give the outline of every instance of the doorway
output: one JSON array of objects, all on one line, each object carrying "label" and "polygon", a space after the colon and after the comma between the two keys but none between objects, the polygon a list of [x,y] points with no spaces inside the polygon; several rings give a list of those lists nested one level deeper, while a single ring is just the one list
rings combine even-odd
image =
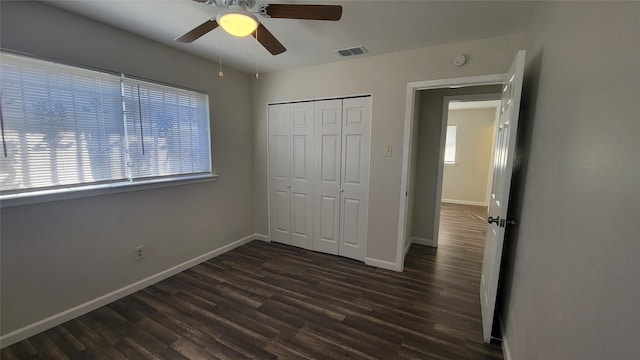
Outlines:
[{"label": "doorway", "polygon": [[[445,91],[462,88],[473,91],[473,86],[503,84],[499,118],[495,144],[496,154],[494,163],[488,221],[483,257],[480,287],[483,333],[484,341],[489,343],[495,312],[495,303],[505,226],[517,222],[507,217],[509,193],[514,160],[515,144],[522,91],[522,86],[526,52],[522,49],[516,55],[507,73],[500,75],[493,75],[439,80],[409,83],[407,87],[407,101],[406,105],[404,146],[399,219],[397,265],[400,272],[404,267],[404,256],[411,243],[411,235],[414,206],[413,195],[409,198],[409,188],[413,192],[417,187],[416,167],[417,151],[420,143],[415,134],[420,128],[419,114],[424,111],[433,111],[438,107],[427,105],[423,111],[424,104],[418,101],[421,90]],[[431,179],[435,178],[435,207],[439,209],[441,202],[446,132],[446,124],[440,121],[440,139],[433,139],[433,143],[439,144],[439,149],[431,153],[430,159],[437,164],[432,170],[437,169],[435,175],[429,174]],[[434,228],[432,246],[437,246],[437,228],[440,224],[434,221]],[[437,121],[427,121],[426,126],[437,126]],[[440,216],[437,210],[433,215],[434,220]],[[437,131],[431,131],[432,136],[437,135]]]},{"label": "doorway", "polygon": [[[497,125],[500,113],[500,93],[457,96],[448,96],[444,98],[442,126],[445,132],[444,161],[440,210],[434,214],[439,217],[437,231],[434,235],[435,243],[440,245],[451,239],[451,234],[455,232],[453,227],[465,224],[470,221],[485,225],[487,216],[493,171]],[[460,213],[464,214],[452,223],[451,218]]]},{"label": "doorway", "polygon": [[[490,84],[488,85],[476,85],[453,88],[449,87],[440,87],[429,89],[417,89],[414,93],[412,142],[408,176],[406,237],[404,252],[412,243],[434,247],[438,246],[441,204],[443,193],[443,180],[446,170],[444,163],[449,112],[449,104],[462,109],[466,104],[478,107],[486,101],[492,101],[500,98],[502,84]],[[479,199],[469,201],[485,204],[486,196],[489,167],[485,163],[481,185]],[[465,165],[469,165],[469,157],[473,158],[475,154],[468,155],[466,147],[464,152],[458,152],[458,156],[463,156]],[[460,127],[459,139],[468,138],[469,126]],[[489,135],[489,144],[484,144],[488,152],[491,148],[491,128],[483,130]],[[458,157],[458,163],[447,165],[459,170],[464,170]],[[491,154],[485,154],[484,158],[488,159]],[[493,117],[489,122],[492,127]],[[475,165],[471,165],[472,173]]]}]

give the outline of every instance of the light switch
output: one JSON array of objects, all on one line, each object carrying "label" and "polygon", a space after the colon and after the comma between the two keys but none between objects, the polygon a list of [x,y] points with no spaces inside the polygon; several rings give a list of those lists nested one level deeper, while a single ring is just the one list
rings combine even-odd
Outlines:
[{"label": "light switch", "polygon": [[384,147],[384,156],[387,157],[392,157],[392,147],[388,145]]}]

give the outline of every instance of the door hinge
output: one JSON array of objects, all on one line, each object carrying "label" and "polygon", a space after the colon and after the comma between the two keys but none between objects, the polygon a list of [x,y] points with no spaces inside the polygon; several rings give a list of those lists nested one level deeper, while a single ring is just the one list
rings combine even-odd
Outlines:
[{"label": "door hinge", "polygon": [[507,225],[516,225],[518,224],[517,221],[513,220],[510,220],[500,219],[499,223],[499,227],[503,227],[503,228]]}]

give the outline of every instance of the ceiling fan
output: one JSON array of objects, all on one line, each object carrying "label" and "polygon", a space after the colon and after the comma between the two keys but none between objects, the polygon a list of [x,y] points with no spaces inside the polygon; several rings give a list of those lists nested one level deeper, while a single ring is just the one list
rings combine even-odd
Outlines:
[{"label": "ceiling fan", "polygon": [[[198,26],[174,40],[178,42],[191,43],[219,26],[232,35],[240,37],[251,35],[257,39],[272,55],[283,53],[286,49],[265,26],[260,23],[252,10],[255,5],[255,0],[192,0],[208,5],[212,5],[225,9],[222,13]],[[255,11],[262,16],[268,18],[318,20],[339,21],[342,14],[342,7],[338,5],[283,4],[265,4],[258,5]]]}]

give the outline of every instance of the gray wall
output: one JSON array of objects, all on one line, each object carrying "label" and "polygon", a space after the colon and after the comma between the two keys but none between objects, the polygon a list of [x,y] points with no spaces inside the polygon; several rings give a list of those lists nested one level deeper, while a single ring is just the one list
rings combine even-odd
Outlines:
[{"label": "gray wall", "polygon": [[450,202],[467,202],[473,205],[488,205],[487,188],[491,159],[493,154],[492,141],[497,108],[483,108],[479,109],[471,109],[449,110],[448,125],[457,125],[456,154],[456,165],[444,165],[442,195],[442,200]]},{"label": "gray wall", "polygon": [[436,191],[438,167],[440,162],[440,146],[444,97],[458,95],[492,94],[501,92],[501,85],[494,85],[490,86],[479,86],[454,89],[440,89],[419,91],[416,98],[419,103],[420,113],[418,131],[419,131],[417,144],[418,150],[416,172],[410,176],[415,177],[415,185],[412,226],[411,231],[413,237],[428,240],[434,240],[434,223],[436,202],[441,200],[436,198]]},{"label": "gray wall", "polygon": [[[402,158],[407,82],[501,73],[507,72],[514,55],[521,46],[521,36],[512,35],[374,56],[368,56],[334,63],[267,74],[254,81],[255,137],[256,233],[268,234],[267,147],[267,104],[273,102],[369,93],[373,94],[368,233],[367,258],[395,266],[398,236]],[[452,63],[453,56],[462,52],[469,55],[469,61],[464,67],[455,67]],[[384,157],[385,145],[393,146],[393,157]]]},{"label": "gray wall", "polygon": [[517,175],[514,183],[510,208],[521,224],[509,230],[506,245],[502,311],[507,346],[513,359],[562,359],[566,360],[613,359],[637,359],[640,353],[640,99],[640,3],[634,2],[581,3],[548,3],[535,14],[526,35],[527,62]]},{"label": "gray wall", "polygon": [[[222,79],[218,78],[215,63],[40,3],[1,1],[1,47],[111,70],[205,91],[210,95],[213,147],[213,165],[220,176],[219,181],[6,208],[1,209],[1,300],[2,335],[118,289],[249,235],[253,233],[253,137],[250,106],[246,97],[251,91],[249,76],[228,69]],[[145,261],[133,261],[133,247],[144,244],[147,252]]]}]

